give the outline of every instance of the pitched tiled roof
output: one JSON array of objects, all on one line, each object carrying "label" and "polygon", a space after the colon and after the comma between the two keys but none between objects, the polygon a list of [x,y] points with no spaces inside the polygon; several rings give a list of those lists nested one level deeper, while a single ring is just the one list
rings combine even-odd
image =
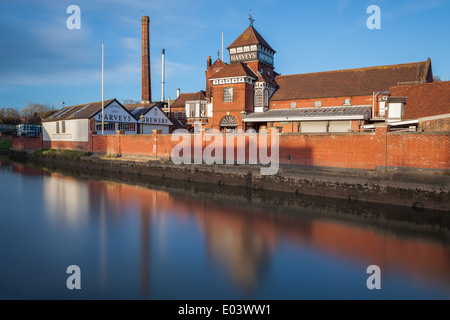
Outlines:
[{"label": "pitched tiled roof", "polygon": [[256,44],[259,44],[275,52],[272,48],[256,30],[253,26],[249,26],[228,48],[227,49],[244,46]]},{"label": "pitched tiled roof", "polygon": [[[47,122],[64,120],[81,119],[89,119],[100,111],[102,107],[102,101],[96,102],[79,105],[74,106],[66,107],[60,110],[49,117],[43,120],[43,122]],[[114,101],[120,104],[116,99],[112,99],[104,101],[104,107],[108,106],[108,105]]]},{"label": "pitched tiled roof", "polygon": [[187,101],[206,100],[207,100],[205,96],[206,93],[204,91],[200,91],[196,93],[181,93],[177,99],[172,103],[171,107],[177,108],[180,107],[185,107],[186,100]]},{"label": "pitched tiled roof", "polygon": [[403,119],[408,120],[414,120],[419,118],[450,113],[450,81],[445,82],[438,82],[416,85],[408,85],[391,87],[389,91],[392,96],[397,96],[406,97],[406,101],[404,110]]},{"label": "pitched tiled roof", "polygon": [[220,59],[217,59],[211,66],[211,68],[222,68],[226,66],[227,64]]},{"label": "pitched tiled roof", "polygon": [[412,82],[419,81],[432,82],[431,62],[429,58],[428,61],[384,66],[313,73],[281,76],[277,76],[275,80],[279,86],[279,90],[272,96],[271,101],[322,98],[331,97],[354,96],[371,95],[375,92],[388,91],[389,87],[398,85],[399,82]]},{"label": "pitched tiled roof", "polygon": [[277,86],[277,83],[274,81],[272,76],[269,76],[265,73],[261,74],[258,70],[257,75],[257,81],[261,82],[265,82],[275,85],[273,86]]},{"label": "pitched tiled roof", "polygon": [[369,119],[370,115],[371,106],[355,106],[347,107],[338,106],[334,107],[312,108],[287,109],[279,110],[270,110],[266,112],[254,113],[247,116],[244,120],[244,122],[289,121],[299,121],[335,119]]},{"label": "pitched tiled roof", "polygon": [[240,77],[245,76],[257,79],[258,77],[246,64],[242,63],[237,63],[229,65],[228,65],[223,68],[212,76],[209,78],[212,79],[224,78],[233,77]]}]

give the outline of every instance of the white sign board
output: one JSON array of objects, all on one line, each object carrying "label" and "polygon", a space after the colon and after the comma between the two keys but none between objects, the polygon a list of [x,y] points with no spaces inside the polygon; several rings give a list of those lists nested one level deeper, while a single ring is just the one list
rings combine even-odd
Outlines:
[{"label": "white sign board", "polygon": [[145,114],[144,113],[144,117],[141,121],[145,124],[165,125],[169,125],[167,126],[173,125],[173,124],[168,118],[159,108],[155,107],[154,107]]},{"label": "white sign board", "polygon": [[[131,123],[135,123],[137,122],[135,118],[130,114],[122,107],[114,101],[110,104],[104,108],[104,121],[112,122]],[[96,122],[97,121],[102,121],[102,113],[101,111],[95,115]]]}]

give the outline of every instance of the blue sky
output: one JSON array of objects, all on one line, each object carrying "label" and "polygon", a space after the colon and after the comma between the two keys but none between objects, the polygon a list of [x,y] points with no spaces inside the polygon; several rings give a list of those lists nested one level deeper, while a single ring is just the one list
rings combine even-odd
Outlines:
[{"label": "blue sky", "polygon": [[[105,99],[116,98],[120,101],[131,99],[141,101],[141,23],[142,11],[151,18],[150,29],[153,101],[161,98],[161,49],[166,48],[166,97],[175,98],[177,87],[183,92],[194,92],[205,89],[205,61],[210,54],[214,61],[221,46],[221,34],[223,30],[225,48],[235,40],[249,25],[247,18],[250,8],[256,20],[254,26],[265,39],[277,52],[275,56],[275,70],[282,74],[292,74],[422,61],[431,58],[434,75],[450,78],[450,1],[440,0],[369,1],[359,0],[302,1],[246,0],[209,1],[197,0],[22,0],[10,1],[2,0],[0,4],[0,107],[22,108],[29,102],[47,103],[55,106],[60,101],[64,101],[66,106],[101,100],[101,42],[105,41]],[[365,26],[369,16],[366,12],[369,5],[378,5],[381,10],[381,30],[370,30]],[[65,24],[70,15],[65,12],[70,5],[78,5],[81,10],[81,30],[69,30]],[[229,61],[228,53],[225,49],[225,62]]]}]

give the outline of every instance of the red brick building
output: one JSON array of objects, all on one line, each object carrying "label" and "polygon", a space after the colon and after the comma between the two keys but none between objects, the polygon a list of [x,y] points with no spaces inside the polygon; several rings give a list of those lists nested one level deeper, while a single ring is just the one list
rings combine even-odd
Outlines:
[{"label": "red brick building", "polygon": [[433,77],[430,59],[421,62],[305,74],[281,75],[275,72],[274,56],[276,52],[251,24],[228,48],[230,56],[230,65],[218,59],[213,63],[210,56],[207,60],[206,79],[206,91],[181,95],[173,104],[173,110],[186,117],[186,125],[201,123],[204,128],[214,128],[222,131],[253,128],[257,130],[269,127],[276,127],[282,132],[300,132],[304,133],[325,132],[345,132],[362,130],[364,126],[376,122],[399,122],[404,118],[403,111],[407,114],[409,106],[404,95],[394,89],[398,86],[427,84],[433,82]]},{"label": "red brick building", "polygon": [[409,124],[412,120],[414,125],[418,125],[419,131],[431,132],[450,131],[450,82],[446,81],[444,82],[437,82],[422,84],[395,86],[390,88],[390,95],[397,97],[401,97],[405,100],[404,110],[401,121]]},{"label": "red brick building", "polygon": [[[430,58],[426,61],[394,65],[304,74],[277,76],[275,80],[279,88],[272,97],[270,103],[270,112],[281,119],[287,113],[273,110],[289,110],[289,117],[277,122],[273,121],[272,125],[280,127],[286,132],[347,132],[351,130],[359,130],[367,123],[390,120],[399,122],[404,106],[398,100],[390,98],[390,88],[403,83],[427,83],[433,81]],[[249,120],[254,118],[261,119],[267,118],[267,115],[252,115]],[[390,111],[387,113],[387,106],[391,106]],[[276,120],[276,117],[271,116],[272,120]],[[393,111],[398,109],[398,113]]]}]

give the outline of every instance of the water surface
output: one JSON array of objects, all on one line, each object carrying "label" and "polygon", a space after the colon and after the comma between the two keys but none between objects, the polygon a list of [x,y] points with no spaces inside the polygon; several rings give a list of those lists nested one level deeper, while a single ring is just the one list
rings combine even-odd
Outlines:
[{"label": "water surface", "polygon": [[[206,186],[181,186],[182,182],[173,182],[172,186],[150,182],[145,186],[105,180],[87,175],[75,177],[56,172],[3,161],[0,170],[0,299],[270,299],[450,299],[450,240],[447,223],[449,214],[422,212],[417,223],[417,213],[410,209],[360,204],[356,207],[345,202],[296,198],[284,199],[262,193],[249,194],[241,190],[217,192]],[[81,268],[81,290],[68,290],[66,268],[75,264]],[[377,264],[381,269],[381,290],[368,290],[366,268]],[[429,227],[435,219],[440,227]]]}]

